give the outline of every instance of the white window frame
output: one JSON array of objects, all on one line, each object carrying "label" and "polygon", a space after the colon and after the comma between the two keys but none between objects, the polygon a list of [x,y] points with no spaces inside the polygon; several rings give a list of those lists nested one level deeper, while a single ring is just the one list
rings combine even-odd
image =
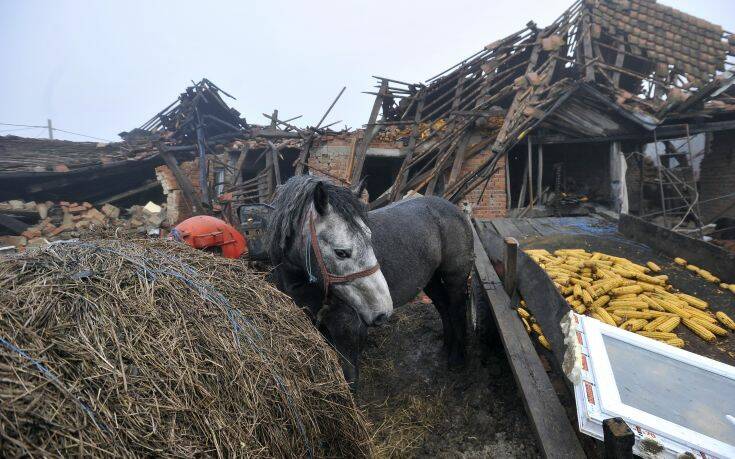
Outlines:
[{"label": "white window frame", "polygon": [[575,315],[577,327],[577,339],[582,346],[581,379],[575,386],[575,394],[580,430],[602,440],[602,421],[612,417],[622,417],[636,433],[636,447],[640,446],[638,441],[647,437],[656,440],[666,448],[666,457],[676,457],[679,453],[687,451],[703,454],[709,457],[735,458],[735,445],[728,444],[623,403],[620,396],[603,339],[603,334],[620,341],[730,379],[735,380],[735,367],[614,327],[588,317]]}]

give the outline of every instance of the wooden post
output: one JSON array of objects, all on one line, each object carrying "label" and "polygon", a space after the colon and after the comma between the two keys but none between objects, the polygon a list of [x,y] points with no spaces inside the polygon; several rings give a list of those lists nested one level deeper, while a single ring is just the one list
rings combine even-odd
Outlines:
[{"label": "wooden post", "polygon": [[532,147],[533,149],[531,138],[529,137],[527,142],[528,146],[527,157],[528,165],[527,163],[528,179],[528,188],[529,204],[530,208],[533,208],[533,174],[532,151]]},{"label": "wooden post", "polygon": [[351,183],[358,183],[361,177],[367,151],[372,138],[377,130],[377,128],[375,124],[381,107],[384,96],[388,93],[388,80],[383,80],[378,94],[376,97],[365,131],[365,135],[356,153],[355,158],[354,166],[350,180]]},{"label": "wooden post", "polygon": [[543,180],[542,182],[543,174],[543,145],[539,144],[537,147],[538,154],[537,179],[537,203],[541,204],[542,197],[543,191]]},{"label": "wooden post", "polygon": [[604,459],[633,459],[633,448],[635,441],[635,437],[632,431],[622,418],[610,418],[603,421],[604,445]]},{"label": "wooden post", "polygon": [[506,293],[510,296],[512,296],[517,284],[517,256],[519,243],[515,238],[509,237],[505,237],[504,240],[505,245],[504,250],[504,260],[505,274],[503,282]]},{"label": "wooden post", "polygon": [[510,210],[512,206],[512,198],[510,178],[509,167],[509,156],[507,153],[505,156],[505,167],[504,165],[505,173],[506,197],[506,204],[507,210]]},{"label": "wooden post", "polygon": [[52,121],[51,119],[47,119],[47,123],[49,139],[53,140],[54,139],[53,134],[53,130]]}]

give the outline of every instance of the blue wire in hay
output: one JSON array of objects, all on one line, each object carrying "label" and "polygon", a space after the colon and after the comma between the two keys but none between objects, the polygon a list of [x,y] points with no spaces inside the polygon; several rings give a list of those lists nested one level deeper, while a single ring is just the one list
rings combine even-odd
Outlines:
[{"label": "blue wire in hay", "polygon": [[[50,381],[59,387],[64,387],[56,375],[40,362],[32,357],[24,351],[0,336],[0,343],[8,349],[27,360]],[[84,403],[78,398],[72,396],[83,411],[90,417],[91,421],[105,432],[110,433],[108,426],[103,421],[98,421],[93,411]],[[71,395],[68,390],[64,389],[64,391]]]},{"label": "blue wire in hay", "polygon": [[167,276],[175,278],[197,293],[202,299],[223,309],[231,325],[237,346],[241,349],[240,336],[244,336],[245,340],[259,355],[267,365],[273,379],[279,389],[284,395],[289,412],[294,416],[297,426],[306,446],[309,458],[313,458],[313,450],[309,440],[299,412],[294,406],[292,398],[281,376],[274,369],[266,352],[257,343],[253,338],[252,333],[260,340],[264,338],[258,329],[237,310],[232,308],[226,297],[210,284],[196,279],[202,274],[179,258],[159,252],[158,255],[174,266],[169,266],[159,269],[152,267],[141,257],[134,258],[122,251],[88,242],[74,241],[59,241],[42,250],[54,251],[54,247],[79,247],[112,254],[121,258],[137,267],[136,273],[147,280],[155,282],[156,276]]}]

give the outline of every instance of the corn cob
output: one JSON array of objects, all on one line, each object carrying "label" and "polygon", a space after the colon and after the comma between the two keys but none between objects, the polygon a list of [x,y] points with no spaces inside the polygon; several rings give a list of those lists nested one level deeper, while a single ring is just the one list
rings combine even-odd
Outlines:
[{"label": "corn cob", "polygon": [[582,288],[590,295],[590,296],[593,300],[597,298],[597,293],[595,289],[591,284],[590,286]]},{"label": "corn cob", "polygon": [[661,268],[656,264],[650,261],[646,263],[647,267],[653,272],[657,273],[661,271]]},{"label": "corn cob", "polygon": [[648,323],[648,321],[644,319],[630,319],[625,322],[621,324],[619,328],[634,332],[638,331],[644,328]]},{"label": "corn cob", "polygon": [[664,332],[672,332],[680,323],[682,319],[678,316],[670,316],[655,329],[655,331]]},{"label": "corn cob", "polygon": [[536,333],[539,335],[543,335],[543,332],[539,324],[537,323],[532,323],[531,325],[531,329]]},{"label": "corn cob", "polygon": [[613,326],[617,326],[618,325],[616,321],[609,313],[609,312],[602,308],[598,307],[593,311],[595,312],[600,316],[603,322]]},{"label": "corn cob", "polygon": [[689,319],[683,319],[684,326],[686,326],[701,338],[708,342],[712,342],[716,340],[716,338],[714,334],[706,328],[702,326],[699,322],[693,321]]},{"label": "corn cob", "polygon": [[640,299],[648,304],[649,308],[654,310],[663,311],[664,309],[657,303],[652,299],[646,295],[640,295]]},{"label": "corn cob", "polygon": [[582,296],[582,289],[580,285],[579,284],[575,284],[573,287],[573,295],[578,298],[581,298]]},{"label": "corn cob", "polygon": [[734,321],[724,312],[720,311],[715,314],[715,315],[721,324],[733,331],[735,331],[735,321]]},{"label": "corn cob", "polygon": [[699,309],[705,309],[708,307],[708,303],[693,296],[682,293],[677,293],[676,296],[683,300],[690,305]]},{"label": "corn cob", "polygon": [[660,316],[652,320],[646,325],[643,327],[644,331],[655,331],[659,325],[668,320],[669,320],[669,317],[664,316]]},{"label": "corn cob", "polygon": [[665,332],[657,332],[639,331],[637,333],[643,336],[654,339],[661,340],[665,340],[674,339],[678,337],[675,333]]},{"label": "corn cob", "polygon": [[585,305],[581,304],[574,304],[572,307],[572,308],[577,314],[581,314],[580,315],[585,313],[587,309]]},{"label": "corn cob", "polygon": [[530,317],[530,313],[526,310],[520,307],[519,306],[516,310],[519,316],[524,319],[529,319]]},{"label": "corn cob", "polygon": [[600,308],[606,305],[610,300],[610,296],[604,295],[599,297],[590,305],[590,309]]},{"label": "corn cob", "polygon": [[521,317],[521,319],[525,329],[528,334],[531,334],[532,330],[529,323],[528,322],[525,318]]},{"label": "corn cob", "polygon": [[591,295],[586,290],[582,290],[582,300],[585,305],[587,305],[592,304],[594,300],[593,299]]},{"label": "corn cob", "polygon": [[615,326],[618,326],[624,322],[626,320],[613,312],[608,311],[608,313],[615,323]]},{"label": "corn cob", "polygon": [[666,311],[680,316],[683,318],[687,318],[691,316],[691,314],[683,309],[673,304],[667,302],[663,300],[654,299],[657,303],[660,306]]},{"label": "corn cob", "polygon": [[689,307],[684,308],[685,311],[691,314],[691,318],[696,318],[712,323],[717,324],[717,319],[713,316],[704,311],[695,308]]},{"label": "corn cob", "polygon": [[729,289],[729,285],[726,283],[720,283],[719,286],[719,288],[723,290],[727,290]]},{"label": "corn cob", "polygon": [[625,320],[632,319],[650,319],[654,318],[653,313],[649,312],[630,310],[622,310],[616,309],[618,310],[614,310],[614,314],[621,317]]},{"label": "corn cob", "polygon": [[593,312],[589,315],[593,318],[601,322],[605,322],[601,316],[595,312]]},{"label": "corn cob", "polygon": [[696,317],[691,317],[691,321],[695,322],[708,330],[714,334],[720,336],[727,336],[727,330],[724,329],[713,323],[700,319]]},{"label": "corn cob", "polygon": [[731,292],[731,293],[735,294],[735,284],[730,284],[728,288]]},{"label": "corn cob", "polygon": [[679,348],[683,348],[685,344],[682,338],[674,338],[673,339],[665,340],[664,342],[669,345]]},{"label": "corn cob", "polygon": [[609,307],[616,308],[623,308],[644,309],[648,308],[648,304],[644,301],[630,300],[616,300],[609,301]]},{"label": "corn cob", "polygon": [[552,350],[550,344],[544,335],[539,335],[538,338],[538,342],[545,348],[550,351]]},{"label": "corn cob", "polygon": [[615,298],[617,301],[626,300],[632,300],[637,299],[638,294],[637,296],[637,294],[630,293],[632,294],[616,295]]},{"label": "corn cob", "polygon": [[619,287],[612,290],[613,294],[620,295],[632,293],[635,294],[641,293],[643,291],[641,287],[638,285],[629,285],[631,286]]},{"label": "corn cob", "polygon": [[687,265],[687,261],[685,259],[677,257],[674,260],[675,263],[681,266],[685,266]]},{"label": "corn cob", "polygon": [[688,270],[697,273],[700,271],[700,268],[694,265],[687,265],[686,268]]}]

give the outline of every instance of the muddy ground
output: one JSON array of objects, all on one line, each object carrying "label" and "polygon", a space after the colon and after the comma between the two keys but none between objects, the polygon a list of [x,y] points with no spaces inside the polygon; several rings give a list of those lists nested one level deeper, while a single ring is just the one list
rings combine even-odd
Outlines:
[{"label": "muddy ground", "polygon": [[462,370],[452,372],[447,368],[446,355],[442,349],[441,322],[433,306],[417,301],[397,309],[387,325],[370,330],[368,348],[363,355],[357,400],[377,429],[376,437],[381,457],[539,457],[537,446],[509,366],[501,347],[482,357],[478,346],[473,344],[469,347],[467,366]]}]

